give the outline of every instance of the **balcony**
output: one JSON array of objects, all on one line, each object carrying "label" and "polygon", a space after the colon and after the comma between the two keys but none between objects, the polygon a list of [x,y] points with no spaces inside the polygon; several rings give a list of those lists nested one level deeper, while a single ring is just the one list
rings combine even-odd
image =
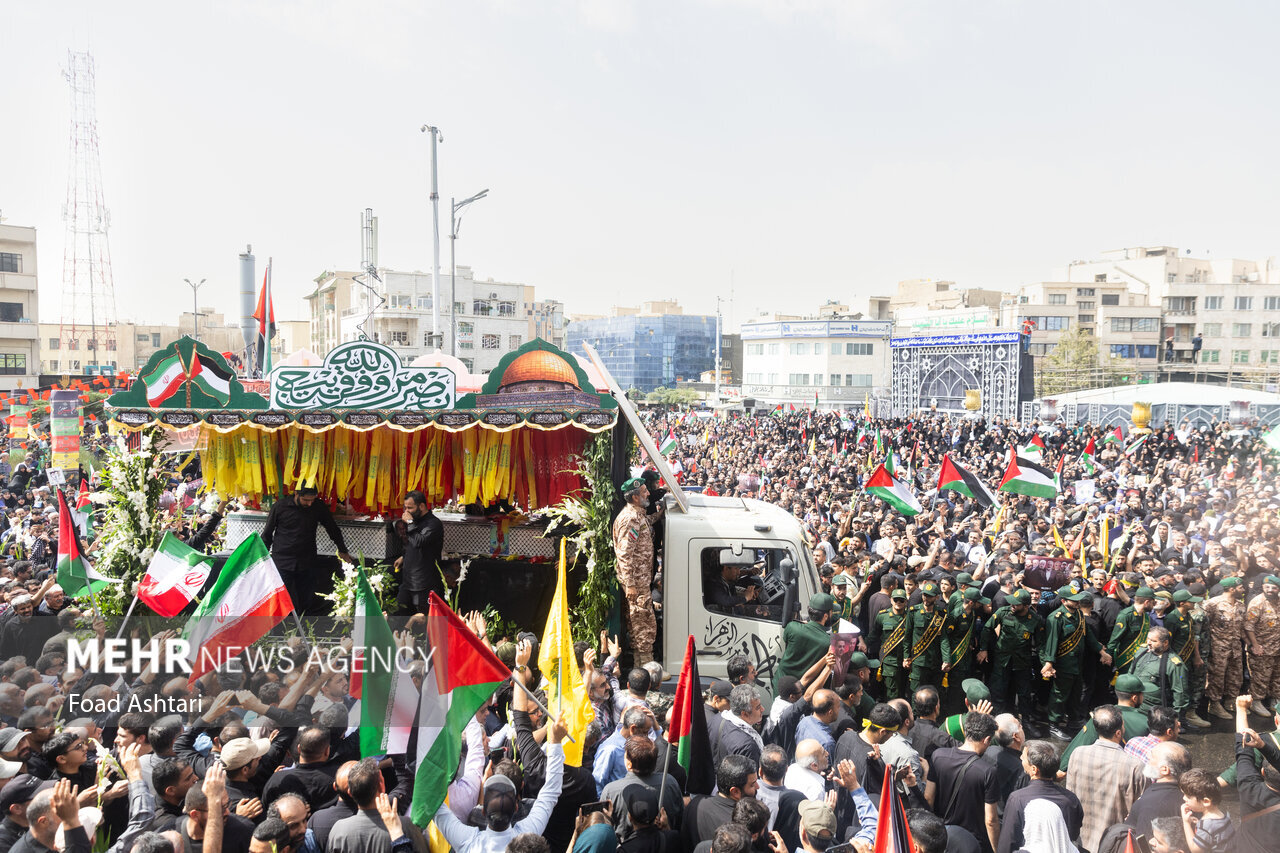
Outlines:
[{"label": "balcony", "polygon": [[16,321],[0,321],[0,339],[35,340],[39,338],[39,329],[38,324],[26,318]]},{"label": "balcony", "polygon": [[37,276],[33,274],[4,272],[0,272],[0,289],[9,289],[16,290],[33,291],[37,290]]}]

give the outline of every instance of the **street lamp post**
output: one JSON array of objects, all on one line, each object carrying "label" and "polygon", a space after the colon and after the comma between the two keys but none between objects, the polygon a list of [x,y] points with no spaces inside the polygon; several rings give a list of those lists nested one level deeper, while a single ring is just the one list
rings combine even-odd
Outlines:
[{"label": "street lamp post", "polygon": [[421,132],[429,132],[431,136],[431,191],[430,198],[432,206],[433,226],[433,270],[432,293],[432,332],[435,343],[439,347],[440,339],[439,310],[438,304],[439,300],[440,251],[439,240],[439,224],[437,170],[437,142],[443,142],[443,135],[437,127],[425,124],[421,128]]},{"label": "street lamp post", "polygon": [[486,197],[488,192],[487,188],[480,192],[459,202],[451,198],[451,228],[450,232],[451,276],[450,299],[450,355],[456,357],[457,346],[456,341],[457,330],[456,309],[456,242],[460,229],[461,222],[459,214],[470,204]]},{"label": "street lamp post", "polygon": [[189,279],[183,279],[193,289],[193,336],[195,341],[199,343],[198,324],[198,319],[199,315],[198,308],[198,289],[205,283],[206,279],[202,279],[198,282],[193,282]]}]

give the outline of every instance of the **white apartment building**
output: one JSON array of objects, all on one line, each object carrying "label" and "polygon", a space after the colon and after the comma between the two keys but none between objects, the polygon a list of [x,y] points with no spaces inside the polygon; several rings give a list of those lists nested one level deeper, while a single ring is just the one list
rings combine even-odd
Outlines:
[{"label": "white apartment building", "polygon": [[[338,343],[360,339],[362,333],[397,350],[405,362],[433,350],[432,274],[379,269],[379,280],[373,279],[374,295],[350,273],[330,274],[319,281],[316,292],[307,297],[312,307],[312,340],[316,354],[323,354]],[[539,333],[552,344],[564,338],[564,306],[553,300],[537,302],[534,287],[522,284],[475,279],[471,267],[459,265],[455,287],[442,275],[439,312],[442,351],[457,355],[472,373],[482,375],[494,369],[503,355],[518,348]],[[336,337],[330,336],[331,323],[336,323]]]},{"label": "white apartment building", "polygon": [[1193,337],[1199,332],[1203,340],[1199,361],[1207,370],[1217,366],[1268,371],[1280,370],[1280,264],[1274,257],[1262,260],[1194,258],[1186,251],[1166,246],[1126,248],[1102,253],[1101,260],[1072,262],[1065,270],[1065,281],[1083,283],[1122,283],[1161,311],[1160,345],[1172,338],[1174,349],[1174,366],[1190,363]]},{"label": "white apartment building", "polygon": [[862,403],[866,398],[886,391],[890,383],[890,362],[889,341],[892,325],[891,321],[825,317],[821,319],[780,315],[767,315],[742,323],[741,330],[743,353],[743,398],[754,398],[762,404],[793,403],[824,408],[839,408]]},{"label": "white apartment building", "polygon": [[32,227],[0,224],[0,390],[8,391],[36,386],[39,363],[38,290],[36,247],[36,229]]}]

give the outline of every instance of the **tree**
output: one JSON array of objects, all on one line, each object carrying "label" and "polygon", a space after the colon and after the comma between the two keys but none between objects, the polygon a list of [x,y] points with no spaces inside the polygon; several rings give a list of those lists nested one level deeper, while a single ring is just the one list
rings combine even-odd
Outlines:
[{"label": "tree", "polygon": [[1061,335],[1054,350],[1040,359],[1036,369],[1037,393],[1040,397],[1118,384],[1122,382],[1123,372],[1104,362],[1100,357],[1097,339],[1083,327],[1078,327]]},{"label": "tree", "polygon": [[670,406],[697,404],[701,398],[700,393],[693,388],[668,388],[660,386],[647,394],[645,398],[647,402],[664,404]]}]

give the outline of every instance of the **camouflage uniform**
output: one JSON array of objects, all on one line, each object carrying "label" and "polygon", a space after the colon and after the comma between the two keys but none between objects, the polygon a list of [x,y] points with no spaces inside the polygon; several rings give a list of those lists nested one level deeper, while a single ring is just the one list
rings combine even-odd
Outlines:
[{"label": "camouflage uniform", "polygon": [[1280,605],[1271,603],[1264,594],[1258,594],[1247,605],[1245,620],[1253,632],[1254,637],[1265,653],[1261,655],[1250,654],[1251,691],[1256,700],[1265,697],[1280,699]]},{"label": "camouflage uniform", "polygon": [[1224,593],[1210,599],[1203,604],[1208,620],[1207,625],[1213,657],[1209,664],[1207,694],[1211,701],[1221,702],[1225,696],[1230,700],[1240,692],[1243,678],[1241,645],[1246,608],[1244,602],[1239,600],[1232,602]]},{"label": "camouflage uniform", "polygon": [[1208,616],[1204,610],[1203,604],[1197,604],[1191,614],[1191,620],[1198,647],[1201,662],[1200,666],[1191,665],[1189,680],[1190,708],[1197,709],[1205,695],[1208,673],[1213,658],[1212,647],[1208,632]]},{"label": "camouflage uniform", "polygon": [[652,660],[657,628],[651,598],[653,559],[654,551],[651,525],[644,508],[629,502],[615,520],[612,529],[618,579],[625,595],[627,624],[634,660],[634,666],[638,667]]}]

